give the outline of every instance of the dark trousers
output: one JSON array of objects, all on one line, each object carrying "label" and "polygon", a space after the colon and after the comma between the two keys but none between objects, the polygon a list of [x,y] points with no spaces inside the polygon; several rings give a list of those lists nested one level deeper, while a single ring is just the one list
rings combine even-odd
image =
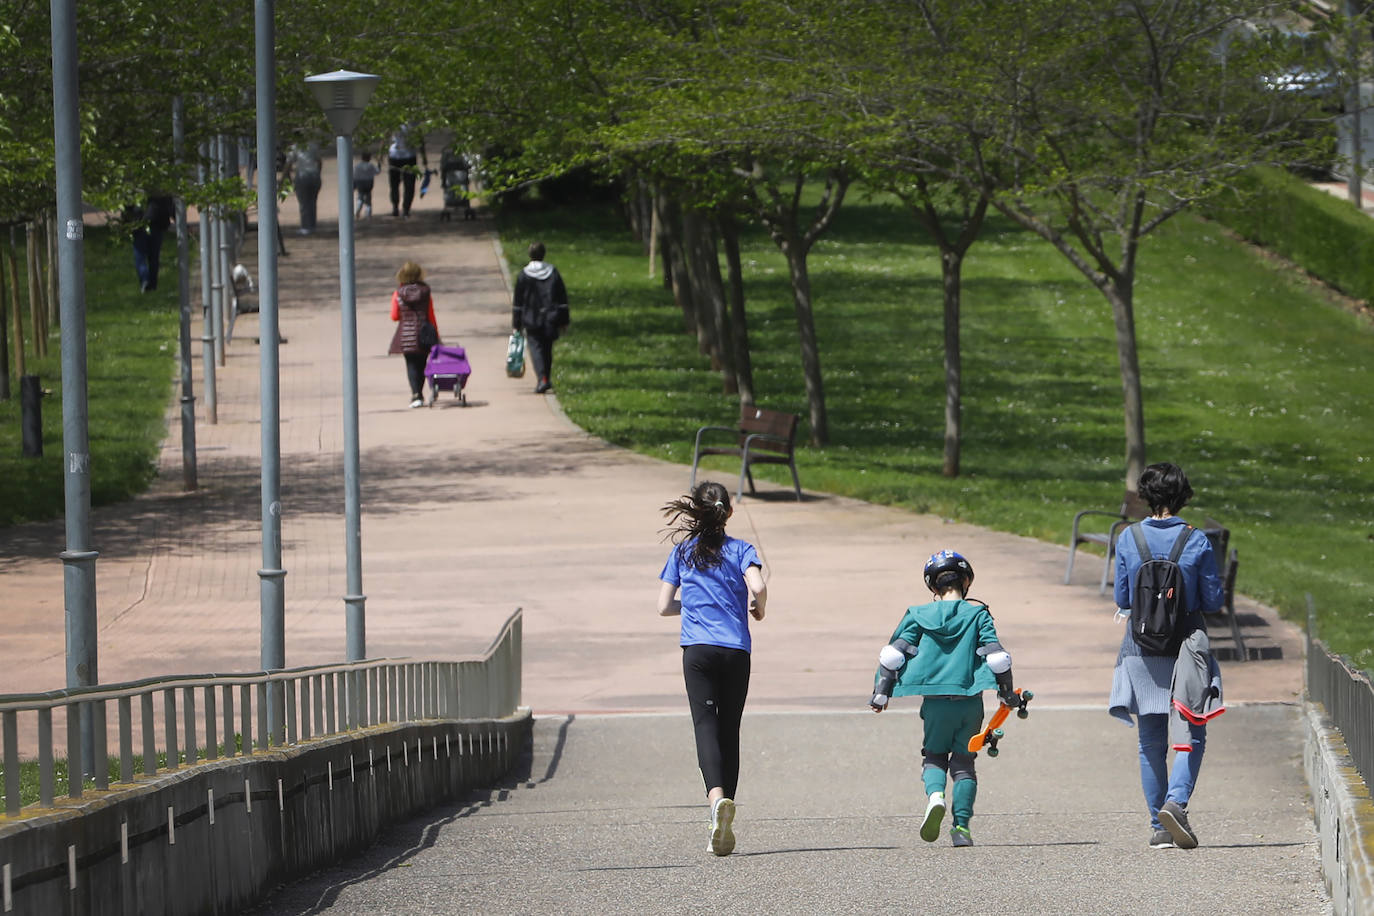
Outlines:
[{"label": "dark trousers", "polygon": [[403,353],[405,361],[408,380],[413,399],[422,397],[425,380],[424,370],[427,360],[428,354],[424,352]]},{"label": "dark trousers", "polygon": [[165,233],[164,229],[139,228],[134,231],[133,236],[134,262],[141,289],[145,291],[156,290],[160,265],[160,253]]},{"label": "dark trousers", "polygon": [[744,650],[705,645],[683,646],[683,673],[694,729],[698,761],[707,791],[720,786],[727,797],[734,799],[737,789],[740,759],[739,744],[740,725],[747,695],[750,675],[750,654]]},{"label": "dark trousers", "polygon": [[551,373],[553,358],[554,337],[526,329],[525,333],[529,352],[535,373],[537,381],[551,380]]},{"label": "dark trousers", "polygon": [[322,184],[321,176],[316,173],[305,173],[296,175],[295,190],[298,202],[300,215],[300,228],[308,232],[313,232],[317,224],[317,200]]},{"label": "dark trousers", "polygon": [[[398,211],[408,215],[411,209],[415,193],[417,157],[413,156],[400,158],[388,156],[389,168],[388,172],[390,201],[395,215]],[[403,200],[401,195],[402,189],[404,193]]]}]

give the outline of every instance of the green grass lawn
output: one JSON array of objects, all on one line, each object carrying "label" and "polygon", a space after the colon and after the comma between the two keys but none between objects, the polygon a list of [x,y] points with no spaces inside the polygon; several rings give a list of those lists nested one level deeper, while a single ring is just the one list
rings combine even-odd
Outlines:
[{"label": "green grass lawn", "polygon": [[[176,292],[175,238],[170,235],[164,248],[159,290],[146,294],[140,293],[129,242],[113,239],[105,229],[89,229],[84,249],[86,272],[88,400],[92,504],[101,505],[124,500],[146,489],[155,476],[157,452],[166,430],[165,416],[175,379],[179,313]],[[0,402],[0,525],[61,516],[64,504],[61,365],[59,329],[51,329],[46,358],[35,357],[26,301],[24,311],[28,374],[37,375],[51,395],[42,399],[43,456],[36,459],[22,457],[21,410],[18,381],[12,381],[12,398]]]},{"label": "green grass lawn", "polygon": [[[1038,239],[1003,220],[992,219],[966,262],[963,309],[964,437],[960,478],[942,477],[943,417],[942,314],[938,253],[899,207],[851,194],[832,231],[817,244],[810,261],[832,442],[798,455],[803,487],[863,498],[1065,544],[1076,509],[1116,507],[1125,484],[1121,386],[1109,306],[1063,258]],[[1171,460],[1187,469],[1197,495],[1185,516],[1196,523],[1211,515],[1229,527],[1240,558],[1238,589],[1301,621],[1308,591],[1315,597],[1321,637],[1368,669],[1374,666],[1374,399],[1365,371],[1374,361],[1374,330],[1295,272],[1262,259],[1216,225],[1185,214],[1147,240],[1141,259],[1136,307],[1150,461]],[[567,413],[591,433],[646,454],[688,464],[695,428],[708,423],[733,424],[739,408],[683,329],[681,315],[612,207],[510,208],[499,217],[506,250],[515,262],[529,240],[542,237],[569,285],[574,325],[558,350],[557,391]],[[746,235],[743,251],[757,403],[808,415],[785,262],[761,231]],[[781,483],[785,467],[760,471]]]}]

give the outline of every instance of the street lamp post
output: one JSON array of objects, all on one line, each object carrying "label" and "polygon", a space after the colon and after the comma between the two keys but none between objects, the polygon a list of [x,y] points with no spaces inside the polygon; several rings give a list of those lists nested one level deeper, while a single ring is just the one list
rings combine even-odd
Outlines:
[{"label": "street lamp post", "polygon": [[339,69],[335,72],[307,77],[305,81],[324,111],[337,137],[338,192],[339,198],[339,250],[343,371],[344,464],[347,583],[344,599],[346,618],[346,660],[355,661],[366,658],[365,597],[362,593],[360,505],[356,309],[351,136],[381,77]]}]

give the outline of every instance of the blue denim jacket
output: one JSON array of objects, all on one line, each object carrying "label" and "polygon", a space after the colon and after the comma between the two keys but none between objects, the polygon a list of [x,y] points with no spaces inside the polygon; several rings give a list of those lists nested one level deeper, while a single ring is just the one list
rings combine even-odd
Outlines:
[{"label": "blue denim jacket", "polygon": [[[1178,561],[1184,576],[1188,610],[1211,613],[1221,610],[1224,600],[1224,589],[1210,541],[1202,531],[1194,529]],[[1115,600],[1118,608],[1131,608],[1137,570],[1143,562],[1131,533],[1127,528],[1118,537],[1116,548]],[[1146,540],[1156,557],[1167,557],[1179,533],[1177,528],[1187,523],[1181,518],[1172,517],[1165,519],[1146,518],[1142,524]]]}]

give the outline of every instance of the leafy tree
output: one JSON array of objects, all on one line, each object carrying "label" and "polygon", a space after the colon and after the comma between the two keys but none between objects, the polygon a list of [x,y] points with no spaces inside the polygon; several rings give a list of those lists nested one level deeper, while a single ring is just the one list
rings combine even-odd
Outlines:
[{"label": "leafy tree", "polygon": [[[923,0],[917,4],[933,29],[962,43],[943,80],[926,91],[928,132],[921,150],[905,159],[907,168],[943,176],[989,198],[993,207],[1050,243],[1101,292],[1112,310],[1123,391],[1127,482],[1131,487],[1146,463],[1146,441],[1135,325],[1135,285],[1140,245],[1152,231],[1196,202],[1220,191],[1238,174],[1259,163],[1291,163],[1310,149],[1298,127],[1314,117],[1311,104],[1299,94],[1268,91],[1264,78],[1292,64],[1291,46],[1281,40],[1282,22],[1292,5],[1261,0],[1128,0],[1110,5],[1087,0],[981,1]],[[976,14],[984,26],[977,33],[950,26]]]}]

